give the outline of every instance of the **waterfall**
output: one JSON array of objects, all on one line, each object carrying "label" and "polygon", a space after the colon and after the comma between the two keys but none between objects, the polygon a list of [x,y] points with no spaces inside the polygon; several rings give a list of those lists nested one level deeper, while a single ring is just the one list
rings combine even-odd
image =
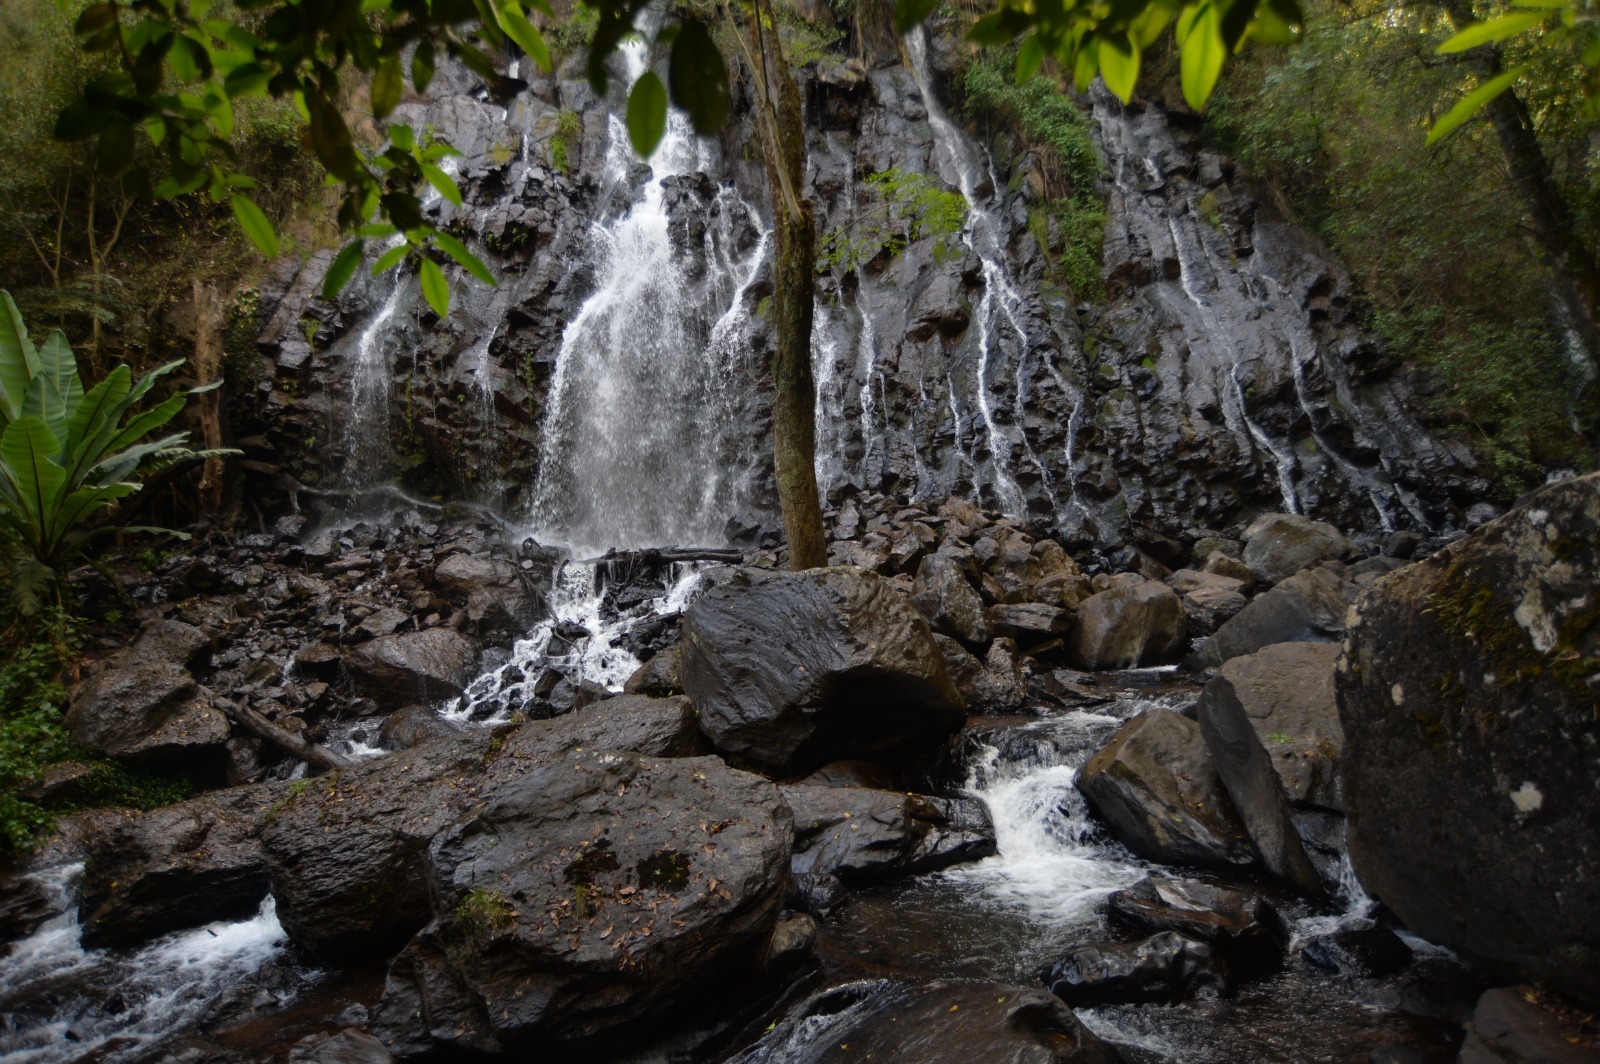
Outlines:
[{"label": "waterfall", "polygon": [[[996,422],[989,380],[994,359],[1010,354],[1020,363],[1031,342],[1021,319],[1023,300],[1007,268],[1002,226],[977,193],[986,172],[976,148],[966,139],[943,110],[934,91],[928,65],[925,33],[920,27],[905,38],[906,48],[936,142],[940,174],[958,188],[969,207],[961,241],[981,261],[984,293],[974,315],[977,332],[977,362],[974,385],[975,401],[990,454],[984,472],[1001,510],[1014,517],[1023,513],[1024,496],[1010,468],[1014,443]],[[952,389],[952,410],[957,409]]]},{"label": "waterfall", "polygon": [[[531,516],[532,532],[540,541],[566,545],[580,555],[614,547],[721,543],[726,519],[747,503],[752,453],[747,440],[730,440],[735,387],[749,353],[747,293],[766,255],[767,237],[749,206],[726,188],[714,194],[703,247],[691,246],[691,227],[683,217],[700,175],[713,163],[709,144],[696,138],[686,117],[675,110],[652,162],[653,171],[625,212],[592,228],[591,238],[598,261],[595,290],[564,330],[547,407]],[[628,195],[628,175],[636,164],[622,119],[612,116],[605,170],[616,196]],[[647,44],[636,40],[621,45],[631,83],[647,69]]]}]

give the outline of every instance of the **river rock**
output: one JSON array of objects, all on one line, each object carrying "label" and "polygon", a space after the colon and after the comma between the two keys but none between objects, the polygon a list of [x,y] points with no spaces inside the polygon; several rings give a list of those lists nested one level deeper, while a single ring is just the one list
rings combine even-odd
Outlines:
[{"label": "river rock", "polygon": [[1355,546],[1332,525],[1293,514],[1274,513],[1260,515],[1246,529],[1242,560],[1259,580],[1273,585],[1301,570],[1329,560],[1344,560],[1357,553]]},{"label": "river rock", "polygon": [[284,792],[287,785],[273,784],[217,791],[192,800],[141,813],[119,812],[97,820],[88,839],[80,905],[83,943],[93,947],[131,947],[166,932],[225,919],[238,919],[254,913],[268,889],[268,871],[257,837],[258,820]]},{"label": "river rock", "polygon": [[288,1055],[288,1064],[388,1064],[395,1059],[375,1036],[355,1028],[348,1028],[332,1034],[307,1036],[290,1048]]},{"label": "river rock", "polygon": [[1287,642],[1338,642],[1344,633],[1348,608],[1361,589],[1348,579],[1343,563],[1327,562],[1314,569],[1299,571],[1255,598],[1207,639],[1185,663],[1192,671],[1204,671],[1238,656],[1253,653],[1269,645]]},{"label": "river rock", "polygon": [[[850,1061],[887,1061],[928,1064],[1121,1064],[1122,1056],[1090,1031],[1063,1001],[1041,989],[996,983],[935,984],[918,987],[858,983],[823,991],[778,1021],[754,1048],[733,1058],[730,1064],[840,1064]],[[848,1021],[828,1028],[828,1037],[816,1038],[815,1025],[837,1015],[848,1015]]]},{"label": "river rock", "polygon": [[1112,893],[1107,900],[1107,911],[1112,921],[1146,934],[1171,931],[1216,947],[1235,963],[1248,967],[1262,967],[1278,959],[1288,941],[1288,929],[1275,907],[1258,893],[1228,889],[1192,880],[1176,880],[1160,876],[1147,876],[1132,886]]},{"label": "river rock", "polygon": [[802,873],[791,875],[785,902],[786,908],[806,913],[824,921],[847,900],[847,891],[841,879],[830,873]]},{"label": "river rock", "polygon": [[1345,794],[1351,859],[1365,886],[1413,932],[1483,960],[1492,970],[1538,980],[1591,1004],[1600,1004],[1600,804],[1595,800],[1597,691],[1600,687],[1600,628],[1595,576],[1600,570],[1600,474],[1593,474],[1541,489],[1515,509],[1433,556],[1380,581],[1359,600],[1337,684],[1345,744]]},{"label": "river rock", "polygon": [[1085,600],[1079,608],[1076,627],[1068,641],[1068,656],[1077,667],[1088,669],[1123,669],[1162,662],[1183,646],[1187,636],[1187,627],[1182,604],[1171,589],[1156,581],[1142,580],[1103,590]]},{"label": "river rock", "polygon": [[1252,865],[1256,856],[1243,824],[1230,802],[1196,722],[1169,710],[1157,709],[1142,714],[1123,724],[1083,767],[1077,785],[1098,817],[1107,823],[1115,836],[1137,854],[1150,860],[1235,871]]},{"label": "river rock", "polygon": [[1528,1000],[1532,995],[1519,988],[1493,988],[1482,995],[1467,1026],[1467,1033],[1456,1064],[1600,1064],[1600,1050],[1582,1044],[1583,1035],[1576,1025],[1534,1000]]},{"label": "river rock", "polygon": [[1073,613],[1066,609],[1035,602],[1020,603],[998,603],[987,608],[987,615],[990,627],[999,635],[1021,641],[1029,645],[1063,635],[1073,629]]},{"label": "river rock", "polygon": [[1341,812],[1343,804],[1340,765],[1344,741],[1335,696],[1334,677],[1342,646],[1329,643],[1282,643],[1266,647],[1256,653],[1233,658],[1222,666],[1218,675],[1229,682],[1246,718],[1269,756],[1286,796],[1295,803]]},{"label": "river rock", "polygon": [[1240,580],[1242,585],[1239,589],[1242,593],[1248,593],[1255,589],[1256,579],[1251,569],[1236,557],[1219,551],[1206,558],[1201,570],[1208,573]]},{"label": "river rock", "polygon": [[814,953],[818,926],[816,918],[809,914],[786,911],[779,916],[762,950],[759,964],[762,971],[770,977],[782,979],[802,966]]},{"label": "river rock", "polygon": [[924,558],[919,566],[913,587],[912,602],[937,631],[960,640],[969,645],[982,645],[990,639],[990,627],[982,600],[970,581],[964,564],[950,553],[941,551]]},{"label": "river rock", "polygon": [[1234,992],[1231,974],[1222,959],[1207,945],[1173,932],[1164,932],[1132,945],[1093,945],[1080,948],[1041,970],[1041,979],[1053,994],[1071,1005],[1095,1005],[1121,1003],[1154,1003],[1175,1004],[1197,996],[1228,997]]},{"label": "river rock", "polygon": [[1306,943],[1301,952],[1306,962],[1325,970],[1374,978],[1392,974],[1411,964],[1413,952],[1396,933],[1388,928],[1375,927],[1338,931],[1317,937]]},{"label": "river rock", "polygon": [[380,700],[403,705],[419,701],[437,703],[459,697],[472,674],[478,655],[478,645],[474,640],[447,625],[419,631],[386,636],[361,644],[345,656],[344,663],[357,691]]},{"label": "river rock", "polygon": [[192,770],[201,762],[219,762],[231,728],[226,716],[212,705],[208,694],[181,665],[164,661],[141,662],[126,653],[111,658],[74,692],[65,722],[74,742],[90,750],[139,765],[170,769],[181,764]]},{"label": "river rock", "polygon": [[413,1045],[423,1033],[437,1050],[482,1049],[487,1040],[509,1051],[598,1053],[649,1036],[652,1022],[685,1005],[711,976],[755,967],[781,909],[787,882],[793,828],[788,809],[771,783],[710,758],[666,760],[602,749],[583,749],[542,763],[496,787],[481,810],[440,835],[430,846],[427,868],[436,902],[433,922],[418,938],[447,968],[433,977],[454,979],[459,993],[444,1013],[409,965],[395,964],[373,1021],[374,1030],[395,1050]]},{"label": "river rock", "polygon": [[1322,881],[1292,820],[1290,807],[1272,760],[1228,677],[1218,675],[1207,684],[1197,705],[1198,725],[1224,787],[1266,870],[1305,894],[1316,897],[1323,893]]},{"label": "river rock", "polygon": [[408,749],[430,740],[459,733],[465,728],[463,724],[442,717],[433,707],[419,704],[403,707],[386,717],[379,732],[380,743],[387,750]]},{"label": "river rock", "polygon": [[965,717],[964,702],[951,680],[927,622],[906,598],[875,573],[853,568],[838,568],[763,575],[746,569],[735,580],[703,593],[684,614],[680,668],[686,692],[700,714],[700,726],[715,748],[778,773],[796,774],[841,757],[866,756],[934,742],[958,729]]},{"label": "river rock", "polygon": [[682,684],[680,674],[680,649],[674,645],[660,651],[654,655],[630,675],[623,687],[624,693],[646,695],[654,697],[666,697],[682,694]]},{"label": "river rock", "polygon": [[996,853],[994,830],[983,804],[973,799],[949,799],[855,787],[787,785],[780,788],[793,813],[795,838],[792,871],[798,875],[831,874],[848,881],[929,872]]},{"label": "river rock", "polygon": [[663,756],[700,748],[692,710],[682,699],[660,700],[626,696],[594,704],[583,711],[493,732],[478,729],[435,740],[332,775],[291,785],[283,801],[265,815],[261,834],[281,921],[295,943],[314,957],[333,957],[397,945],[424,925],[431,915],[422,867],[427,845],[434,835],[501,782],[576,748],[607,748]]}]

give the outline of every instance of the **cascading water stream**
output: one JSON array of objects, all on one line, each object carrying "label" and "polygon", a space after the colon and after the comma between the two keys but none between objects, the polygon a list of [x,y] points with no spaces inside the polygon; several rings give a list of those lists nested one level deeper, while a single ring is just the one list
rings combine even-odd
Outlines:
[{"label": "cascading water stream", "polygon": [[[723,226],[708,225],[703,276],[694,271],[685,231],[673,214],[675,197],[684,193],[669,180],[703,172],[711,163],[710,146],[694,136],[687,117],[673,111],[648,179],[627,211],[591,230],[598,257],[596,289],[564,331],[542,434],[539,472],[533,495],[532,532],[540,541],[565,545],[580,555],[610,548],[721,543],[723,525],[745,502],[739,465],[750,449],[728,438],[729,381],[738,376],[749,345],[740,342],[748,325],[747,293],[766,255],[767,235],[746,203],[724,190],[709,207]],[[605,172],[620,194],[636,161],[621,119],[613,116]],[[635,40],[621,46],[631,83],[647,69],[647,44]],[[735,241],[738,226],[756,232],[748,246]]]},{"label": "cascading water stream", "polygon": [[1007,272],[999,225],[978,196],[978,188],[985,171],[975,150],[944,112],[933,89],[928,67],[925,33],[920,28],[905,38],[905,45],[935,139],[941,171],[957,186],[968,206],[968,219],[961,236],[964,244],[981,260],[985,291],[975,312],[978,358],[974,386],[975,400],[987,439],[990,456],[988,470],[990,485],[1002,510],[1011,516],[1021,515],[1024,505],[1023,494],[1008,466],[1014,445],[995,420],[989,381],[992,361],[1004,342],[1014,347],[1019,360],[1026,352],[1030,341],[1018,315],[1023,301]]}]

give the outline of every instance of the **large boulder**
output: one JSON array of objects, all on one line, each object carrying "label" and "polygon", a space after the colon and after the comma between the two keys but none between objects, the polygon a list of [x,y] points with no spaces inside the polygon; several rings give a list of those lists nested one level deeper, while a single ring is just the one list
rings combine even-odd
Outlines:
[{"label": "large boulder", "polygon": [[286,785],[273,784],[217,791],[189,801],[141,813],[118,811],[97,819],[85,842],[87,851],[79,908],[83,944],[95,947],[132,946],[166,932],[224,919],[238,919],[255,912],[268,889],[268,873],[257,837],[258,820],[284,792]]},{"label": "large boulder", "polygon": [[469,621],[486,631],[525,632],[538,616],[540,603],[524,584],[518,569],[509,562],[463,554],[454,554],[440,562],[434,571],[434,582],[448,598],[465,604]]},{"label": "large boulder", "polygon": [[1257,578],[1265,583],[1274,584],[1303,569],[1331,560],[1345,560],[1356,553],[1355,546],[1330,524],[1293,514],[1272,513],[1259,516],[1246,528],[1243,561]]},{"label": "large boulder", "polygon": [[1081,947],[1043,969],[1040,977],[1053,994],[1072,1005],[1092,1005],[1145,1002],[1175,1004],[1196,996],[1229,997],[1233,992],[1232,976],[1225,963],[1209,945],[1167,930],[1133,945],[1100,944]]},{"label": "large boulder", "polygon": [[1088,669],[1123,669],[1162,662],[1182,648],[1187,638],[1187,623],[1182,603],[1171,589],[1156,581],[1142,580],[1110,588],[1086,599],[1078,608],[1077,625],[1068,642],[1069,657],[1077,667]]},{"label": "large boulder", "polygon": [[212,638],[197,628],[173,619],[148,622],[133,645],[107,659],[100,669],[75,691],[64,721],[74,741],[90,750],[139,765],[167,769],[180,767],[189,771],[220,762],[231,727],[225,715],[213,706],[208,693],[195,680],[189,669],[204,665],[210,654]]},{"label": "large boulder", "polygon": [[1481,995],[1470,1021],[1456,1064],[1600,1064],[1600,1050],[1584,1045],[1584,1032],[1575,1018],[1547,1007],[1535,995],[1513,987],[1492,989]]},{"label": "large boulder", "polygon": [[701,595],[685,613],[681,641],[681,676],[686,693],[700,713],[700,726],[716,749],[776,773],[797,774],[838,758],[864,756],[932,743],[958,729],[966,712],[927,622],[902,594],[873,572],[847,567],[770,575],[744,569],[738,578]]},{"label": "large boulder", "polygon": [[1380,581],[1358,601],[1337,686],[1345,743],[1345,796],[1351,859],[1365,886],[1417,934],[1472,955],[1498,971],[1538,980],[1595,1005],[1600,1002],[1600,801],[1596,801],[1597,753],[1596,705],[1600,703],[1600,613],[1595,573],[1600,570],[1600,473],[1545,488],[1513,510],[1437,554]]},{"label": "large boulder", "polygon": [[691,708],[681,699],[659,700],[625,696],[594,704],[584,711],[511,729],[475,730],[431,741],[330,776],[295,784],[265,814],[261,834],[281,921],[295,943],[314,957],[336,957],[348,950],[374,950],[399,944],[431,919],[423,862],[430,839],[500,783],[576,748],[630,749],[657,757],[700,750]]},{"label": "large boulder", "polygon": [[1287,642],[1338,642],[1344,633],[1349,606],[1362,589],[1348,578],[1344,564],[1330,561],[1312,569],[1299,571],[1257,597],[1218,628],[1185,663],[1196,672],[1213,668],[1237,656],[1251,654],[1267,646]]},{"label": "large boulder", "polygon": [[403,705],[418,702],[438,703],[459,697],[472,677],[478,654],[478,645],[473,639],[450,627],[442,626],[425,630],[384,636],[359,645],[345,657],[344,663],[358,691],[388,704]]},{"label": "large boulder", "polygon": [[1234,658],[1223,665],[1217,674],[1230,685],[1241,709],[1267,753],[1287,797],[1294,803],[1339,812],[1343,806],[1340,761],[1344,743],[1335,696],[1334,678],[1342,646],[1330,643],[1282,643],[1269,646],[1254,654]]},{"label": "large boulder", "polygon": [[[784,902],[793,830],[788,809],[772,784],[711,757],[665,760],[601,749],[580,749],[498,784],[481,809],[434,840],[426,862],[435,904],[434,920],[392,970],[372,1026],[396,1054],[411,1055],[418,1046],[438,1051],[502,1050],[592,1054],[648,1037],[652,1022],[685,1005],[705,981],[742,969],[753,974]],[[444,1011],[433,986],[453,981]]]},{"label": "large boulder", "polygon": [[935,630],[971,645],[986,643],[990,637],[990,628],[982,599],[972,584],[962,560],[947,552],[937,552],[922,559],[913,586],[912,601],[928,620]]},{"label": "large boulder", "polygon": [[843,1064],[852,1060],[932,1064],[1119,1064],[1123,1057],[1084,1025],[1064,1002],[1044,990],[997,983],[945,984],[911,987],[874,980],[821,991],[779,1020],[755,1046],[732,1058],[729,1064]]},{"label": "large boulder", "polygon": [[994,829],[982,803],[972,799],[949,799],[850,786],[788,785],[780,788],[794,816],[795,846],[792,868],[797,875],[830,874],[849,880],[928,872],[996,853]]},{"label": "large boulder", "polygon": [[1323,892],[1322,882],[1293,821],[1290,806],[1272,761],[1228,678],[1218,675],[1207,684],[1196,707],[1200,730],[1232,805],[1243,822],[1265,869],[1307,895],[1318,896]]},{"label": "large boulder", "polygon": [[1169,710],[1155,709],[1126,722],[1085,765],[1076,784],[1096,814],[1109,825],[1117,838],[1136,854],[1154,861],[1236,871],[1253,865],[1256,856],[1248,836],[1223,787],[1197,723]]},{"label": "large boulder", "polygon": [[1192,880],[1176,880],[1160,876],[1147,876],[1128,888],[1113,892],[1107,899],[1107,914],[1114,922],[1147,935],[1167,931],[1210,944],[1225,954],[1229,960],[1247,967],[1265,966],[1278,958],[1289,940],[1288,928],[1274,906],[1260,894],[1243,890],[1233,890]]}]

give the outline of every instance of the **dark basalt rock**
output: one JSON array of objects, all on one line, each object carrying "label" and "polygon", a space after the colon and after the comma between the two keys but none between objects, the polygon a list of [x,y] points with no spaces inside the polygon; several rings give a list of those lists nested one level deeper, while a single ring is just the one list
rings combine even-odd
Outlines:
[{"label": "dark basalt rock", "polygon": [[1482,995],[1467,1026],[1467,1034],[1458,1058],[1458,1064],[1596,1064],[1600,1059],[1600,1050],[1583,1044],[1583,1032],[1567,1018],[1531,998],[1535,996],[1522,988],[1495,988]]},{"label": "dark basalt rock", "polygon": [[821,920],[826,920],[848,899],[844,883],[837,876],[827,873],[798,873],[791,875],[785,906],[793,910],[805,912]]},{"label": "dark basalt rock", "polygon": [[795,847],[792,869],[797,875],[832,874],[848,881],[927,872],[996,853],[993,827],[982,803],[972,799],[948,799],[846,786],[786,785],[780,788],[794,815]]},{"label": "dark basalt rock", "polygon": [[1347,579],[1343,563],[1327,562],[1313,569],[1299,571],[1258,596],[1226,622],[1191,655],[1185,665],[1196,672],[1215,667],[1235,657],[1256,652],[1270,645],[1289,642],[1338,642],[1344,633],[1348,608],[1362,588]]},{"label": "dark basalt rock", "polygon": [[1288,929],[1275,907],[1258,893],[1227,889],[1195,881],[1149,876],[1128,888],[1114,892],[1107,899],[1108,916],[1116,923],[1147,934],[1171,931],[1218,948],[1236,967],[1261,968],[1277,962],[1289,940]]},{"label": "dark basalt rock", "polygon": [[1068,642],[1069,657],[1075,666],[1087,669],[1123,669],[1159,663],[1174,655],[1186,644],[1187,624],[1182,604],[1171,589],[1155,581],[1134,581],[1099,592],[1083,602],[1077,612],[1077,625]]},{"label": "dark basalt rock", "polygon": [[1076,784],[1096,814],[1109,825],[1116,837],[1141,857],[1162,862],[1234,871],[1251,866],[1257,857],[1243,825],[1224,788],[1197,724],[1173,711],[1159,709],[1142,714],[1123,725],[1085,765]]},{"label": "dark basalt rock", "polygon": [[[754,970],[780,911],[786,887],[792,828],[788,810],[771,783],[710,758],[663,760],[603,749],[587,749],[551,759],[495,787],[483,808],[433,840],[427,862],[435,916],[411,952],[431,954],[434,972],[419,978],[416,959],[396,961],[373,1028],[400,1055],[424,1040],[439,1050],[498,1048],[592,1053],[649,1037],[650,1022],[683,1005],[713,977]],[[451,980],[458,990],[441,1012],[428,984]]]},{"label": "dark basalt rock", "polygon": [[959,727],[966,713],[927,623],[904,596],[875,574],[854,567],[774,574],[745,570],[743,578],[707,591],[686,611],[681,640],[681,673],[685,691],[700,714],[700,726],[717,750],[778,773],[795,774],[839,758],[866,756],[934,743]]},{"label": "dark basalt rock", "polygon": [[[1090,1031],[1059,998],[1039,989],[997,983],[947,984],[907,987],[883,983],[855,983],[824,991],[781,1020],[756,1045],[731,1059],[730,1064],[843,1064],[850,1061],[896,1061],[939,1064],[1119,1064],[1124,1058]],[[827,1027],[828,1037],[815,1038],[815,1028],[838,1014],[849,1018]]]},{"label": "dark basalt rock", "polygon": [[295,943],[314,957],[333,957],[397,946],[431,917],[423,865],[429,840],[502,783],[571,750],[581,748],[630,749],[662,758],[701,749],[691,710],[682,699],[658,700],[626,696],[601,702],[579,713],[494,731],[476,730],[427,742],[385,758],[295,786],[264,818],[261,836],[281,921]]},{"label": "dark basalt rock", "polygon": [[950,553],[938,552],[924,558],[918,568],[911,599],[937,632],[963,641],[970,646],[987,643],[991,635],[989,618],[985,614],[983,602],[970,580],[964,564]]},{"label": "dark basalt rock", "polygon": [[1163,932],[1134,945],[1103,945],[1082,947],[1043,969],[1039,976],[1052,993],[1072,1006],[1140,1002],[1173,1004],[1198,996],[1228,997],[1233,995],[1232,975],[1220,957],[1207,945],[1172,932]]},{"label": "dark basalt rock", "polygon": [[1265,869],[1307,896],[1318,897],[1323,893],[1322,880],[1307,852],[1291,816],[1291,809],[1273,762],[1228,677],[1219,675],[1207,684],[1197,705],[1199,728],[1233,807],[1245,827]]},{"label": "dark basalt rock", "polygon": [[450,627],[442,626],[421,631],[384,636],[362,644],[346,655],[344,664],[358,691],[383,701],[403,705],[419,701],[436,703],[459,697],[470,678],[478,657],[479,647],[475,641]]},{"label": "dark basalt rock", "polygon": [[1337,684],[1345,740],[1345,779],[1351,860],[1364,885],[1416,934],[1470,954],[1498,972],[1536,979],[1594,1005],[1600,1001],[1600,803],[1595,800],[1600,644],[1595,573],[1600,570],[1600,475],[1592,474],[1540,490],[1513,510],[1441,552],[1380,581],[1359,600]]},{"label": "dark basalt rock", "polygon": [[1340,931],[1313,939],[1302,948],[1302,956],[1308,963],[1326,970],[1369,977],[1381,977],[1399,971],[1412,962],[1413,953],[1394,931],[1386,928],[1369,928]]},{"label": "dark basalt rock", "polygon": [[1356,553],[1355,546],[1331,524],[1294,514],[1275,513],[1262,515],[1251,522],[1245,533],[1245,543],[1242,559],[1256,577],[1266,584],[1275,584],[1301,570],[1331,560],[1344,561]]},{"label": "dark basalt rock", "polygon": [[268,869],[257,838],[259,820],[288,792],[285,783],[224,790],[144,813],[120,813],[98,819],[86,842],[87,856],[81,889],[80,916],[85,946],[112,947],[136,945],[162,933],[224,919],[237,919],[253,913],[268,890]]}]

